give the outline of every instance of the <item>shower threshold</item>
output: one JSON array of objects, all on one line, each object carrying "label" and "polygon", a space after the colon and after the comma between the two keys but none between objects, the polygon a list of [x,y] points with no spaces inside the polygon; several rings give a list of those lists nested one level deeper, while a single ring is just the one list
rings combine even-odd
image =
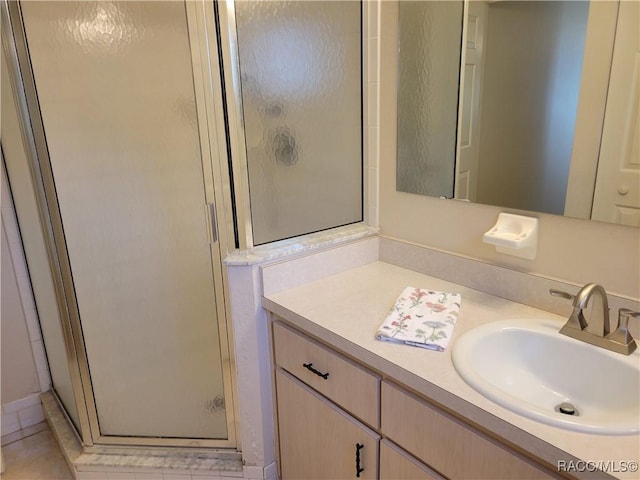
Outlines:
[{"label": "shower threshold", "polygon": [[136,473],[157,473],[160,479],[164,475],[197,475],[197,478],[209,478],[208,474],[220,480],[236,478],[242,478],[243,474],[241,452],[198,449],[191,450],[183,448],[156,448],[105,446],[95,447],[86,452],[52,392],[47,392],[40,395],[46,420],[52,431],[74,476],[80,479],[84,476],[82,472],[96,472],[130,474],[133,479]]}]

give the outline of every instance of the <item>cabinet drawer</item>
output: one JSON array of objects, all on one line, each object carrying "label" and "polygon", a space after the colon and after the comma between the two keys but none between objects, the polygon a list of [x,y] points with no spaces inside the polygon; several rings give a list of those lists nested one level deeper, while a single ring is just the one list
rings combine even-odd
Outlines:
[{"label": "cabinet drawer", "polygon": [[542,470],[526,459],[511,452],[507,448],[425,401],[386,382],[382,382],[381,430],[383,434],[444,476],[457,479],[536,479],[553,478],[550,473]]},{"label": "cabinet drawer", "polygon": [[379,428],[379,389],[380,381],[379,377],[364,369],[347,359],[314,341],[295,332],[291,329],[279,323],[273,323],[275,363],[336,403],[353,415],[375,428]]}]

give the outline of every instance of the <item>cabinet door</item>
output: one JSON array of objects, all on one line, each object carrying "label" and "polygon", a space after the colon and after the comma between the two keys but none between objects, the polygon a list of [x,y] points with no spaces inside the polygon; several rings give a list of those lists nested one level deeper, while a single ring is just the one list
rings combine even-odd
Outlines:
[{"label": "cabinet door", "polygon": [[380,444],[380,480],[443,480],[444,478],[428,468],[386,440],[382,440]]},{"label": "cabinet door", "polygon": [[281,475],[283,480],[323,479],[377,479],[378,449],[380,437],[362,424],[282,370],[277,370],[276,375],[278,423],[279,430]]},{"label": "cabinet door", "polygon": [[558,478],[554,473],[542,469],[531,460],[512,451],[504,445],[427,402],[383,380],[382,385],[381,416],[381,428],[384,435],[422,461],[448,478],[457,479],[492,480],[503,479],[536,480]]}]

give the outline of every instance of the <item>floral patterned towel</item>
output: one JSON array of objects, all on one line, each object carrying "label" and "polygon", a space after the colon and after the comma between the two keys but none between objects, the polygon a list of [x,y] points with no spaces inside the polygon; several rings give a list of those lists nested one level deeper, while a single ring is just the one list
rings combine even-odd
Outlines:
[{"label": "floral patterned towel", "polygon": [[412,287],[406,287],[395,303],[389,314],[375,335],[378,340],[406,344],[438,351],[444,351],[447,347],[457,319],[461,303],[461,295],[457,293],[447,293],[428,290]]}]

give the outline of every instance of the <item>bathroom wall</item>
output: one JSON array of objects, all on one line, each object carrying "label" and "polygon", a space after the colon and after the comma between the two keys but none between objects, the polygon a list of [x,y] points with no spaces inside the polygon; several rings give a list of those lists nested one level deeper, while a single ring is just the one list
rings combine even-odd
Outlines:
[{"label": "bathroom wall", "polygon": [[522,271],[542,276],[554,278],[579,285],[589,282],[599,282],[610,292],[633,298],[640,297],[640,229],[536,213],[527,213],[539,219],[539,240],[536,260],[527,260],[496,253],[494,247],[482,242],[482,234],[495,224],[499,212],[513,210],[453,200],[446,200],[396,191],[396,56],[395,40],[396,36],[394,2],[381,2],[381,51],[380,64],[388,67],[381,68],[380,91],[380,228],[383,235]]}]

